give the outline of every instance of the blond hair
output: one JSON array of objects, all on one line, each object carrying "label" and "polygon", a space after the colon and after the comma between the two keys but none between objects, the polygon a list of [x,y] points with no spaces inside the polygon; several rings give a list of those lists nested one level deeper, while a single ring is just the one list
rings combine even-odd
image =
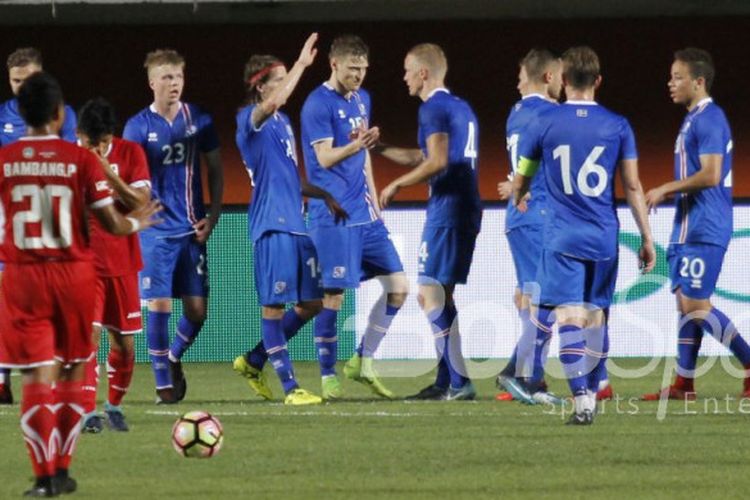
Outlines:
[{"label": "blond hair", "polygon": [[447,59],[441,47],[435,44],[429,43],[424,43],[415,46],[407,53],[416,59],[420,63],[427,67],[432,77],[440,80],[444,79],[448,69]]}]

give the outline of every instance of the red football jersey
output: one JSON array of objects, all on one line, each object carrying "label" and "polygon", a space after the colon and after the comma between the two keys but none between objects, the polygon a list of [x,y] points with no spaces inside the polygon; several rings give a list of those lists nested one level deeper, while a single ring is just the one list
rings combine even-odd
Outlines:
[{"label": "red football jersey", "polygon": [[34,263],[54,261],[91,260],[92,255],[90,248],[86,215],[86,207],[96,208],[105,206],[113,201],[99,161],[94,154],[80,147],[62,140],[55,136],[25,137],[17,142],[0,149],[0,199],[2,203],[0,243],[2,250],[2,261],[10,263]]},{"label": "red football jersey", "polygon": [[[121,276],[138,272],[143,266],[138,236],[134,234],[126,236],[114,236],[105,230],[92,213],[90,217],[91,245],[95,255],[95,264],[98,275],[110,277]],[[147,161],[144,152],[138,144],[127,140],[114,138],[110,149],[107,155],[107,159],[115,173],[127,184],[134,188],[143,187],[150,187],[150,179]],[[117,200],[117,195],[110,191],[115,199],[115,206],[121,213],[125,214],[129,212],[128,208]]]}]

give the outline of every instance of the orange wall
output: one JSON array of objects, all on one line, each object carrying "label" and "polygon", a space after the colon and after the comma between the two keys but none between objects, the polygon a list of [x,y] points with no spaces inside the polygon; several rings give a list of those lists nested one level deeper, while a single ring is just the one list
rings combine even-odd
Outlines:
[{"label": "orange wall", "polygon": [[[385,142],[410,146],[416,144],[416,115],[419,102],[408,96],[401,78],[404,51],[418,42],[431,41],[441,44],[447,52],[450,68],[447,81],[450,88],[473,104],[480,121],[480,172],[482,197],[495,200],[495,185],[508,172],[504,149],[504,123],[508,110],[518,97],[515,89],[518,59],[532,46],[547,46],[560,51],[574,44],[590,44],[600,55],[604,80],[598,101],[629,117],[637,136],[644,187],[649,188],[672,177],[672,146],[684,112],[669,101],[666,86],[673,50],[692,44],[709,49],[715,57],[718,73],[713,96],[725,108],[733,128],[735,144],[735,197],[750,197],[750,177],[744,169],[750,159],[750,92],[746,83],[750,73],[749,60],[739,40],[745,39],[749,18],[718,19],[592,20],[541,21],[535,20],[353,23],[316,25],[200,26],[86,27],[3,28],[0,34],[0,54],[7,54],[17,46],[36,45],[44,51],[47,69],[60,78],[68,101],[76,107],[93,95],[103,95],[115,103],[122,121],[151,101],[141,63],[146,52],[157,47],[174,47],[187,57],[185,99],[201,105],[213,114],[222,139],[226,180],[225,203],[246,203],[249,198],[249,183],[234,143],[234,114],[242,99],[241,75],[244,62],[251,53],[271,53],[293,62],[307,33],[315,29],[321,33],[321,52],[314,66],[308,70],[286,109],[295,124],[306,93],[329,76],[325,53],[332,37],[345,31],[358,33],[371,45],[370,70],[365,85],[372,93],[374,124],[380,125]],[[381,187],[400,173],[400,168],[376,157],[374,162],[377,184]],[[401,191],[397,200],[423,200],[427,189],[416,187]],[[0,90],[2,99],[10,97],[7,87]]]}]

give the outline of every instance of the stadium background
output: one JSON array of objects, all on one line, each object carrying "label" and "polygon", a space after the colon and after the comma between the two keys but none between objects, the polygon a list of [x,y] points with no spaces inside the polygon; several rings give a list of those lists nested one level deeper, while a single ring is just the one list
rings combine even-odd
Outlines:
[{"label": "stadium background", "polygon": [[[597,100],[629,118],[637,135],[643,183],[647,189],[672,177],[672,143],[685,111],[669,103],[666,85],[673,50],[689,45],[704,47],[713,53],[718,73],[713,95],[729,116],[735,138],[735,197],[750,198],[750,175],[744,170],[750,158],[750,92],[745,82],[750,68],[743,43],[750,7],[738,1],[720,2],[712,6],[699,2],[600,2],[581,0],[573,2],[397,1],[384,0],[356,2],[197,3],[162,9],[157,5],[81,6],[58,0],[54,18],[48,2],[26,2],[33,5],[3,7],[0,16],[0,55],[26,45],[39,47],[45,55],[45,68],[61,79],[69,103],[76,107],[92,96],[103,95],[113,102],[123,120],[151,101],[141,62],[146,52],[158,47],[173,47],[187,57],[185,98],[212,112],[222,140],[226,183],[224,216],[210,244],[211,300],[207,327],[186,360],[228,360],[259,338],[259,318],[252,282],[252,263],[243,208],[251,189],[233,141],[235,112],[243,97],[241,78],[243,63],[251,53],[273,53],[292,63],[307,33],[319,31],[321,53],[285,109],[295,123],[305,95],[329,75],[324,53],[333,37],[346,31],[360,34],[371,47],[370,70],[365,85],[373,94],[374,124],[379,125],[386,142],[408,145],[415,143],[417,100],[409,97],[401,80],[404,51],[416,43],[429,40],[444,46],[450,63],[447,85],[474,105],[480,121],[480,173],[482,197],[492,208],[485,217],[482,270],[503,270],[498,278],[476,287],[474,278],[458,293],[468,301],[508,304],[513,284],[511,262],[501,230],[500,207],[495,205],[495,185],[507,172],[504,147],[504,123],[509,107],[519,98],[516,90],[517,60],[532,46],[548,46],[559,51],[576,44],[589,44],[600,54],[604,82]],[[423,186],[403,190],[398,200],[414,202],[416,209],[388,213],[389,223],[408,234],[418,234],[419,228],[413,221],[427,193]],[[492,325],[478,326],[480,335],[503,337],[502,345],[495,350],[469,354],[481,357],[507,355],[505,346],[513,343],[517,331],[506,323],[501,332]],[[375,157],[376,182],[381,188],[399,174],[399,168]],[[740,252],[731,252],[738,257],[736,267],[728,266],[724,273],[741,293],[747,276]],[[291,346],[296,359],[311,359],[315,353],[307,330]],[[355,317],[370,293],[366,289],[356,298],[350,295],[344,317]],[[346,357],[351,351],[361,317],[344,334],[339,355]],[[671,305],[663,326],[664,339],[672,339]],[[744,214],[735,221],[738,231],[750,227],[750,216]],[[416,252],[401,253],[407,268],[416,257]],[[426,333],[426,326],[416,319],[408,327]],[[6,85],[0,91],[2,100],[11,96]],[[422,352],[420,343],[402,352]],[[145,348],[139,348],[139,360],[145,360]]]}]

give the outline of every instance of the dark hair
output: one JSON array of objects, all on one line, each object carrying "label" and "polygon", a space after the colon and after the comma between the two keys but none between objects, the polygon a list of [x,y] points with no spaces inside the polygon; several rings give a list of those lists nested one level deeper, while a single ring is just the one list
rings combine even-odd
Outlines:
[{"label": "dark hair", "polygon": [[282,64],[280,59],[272,55],[252,55],[246,63],[243,74],[243,80],[246,90],[245,104],[252,104],[260,101],[260,96],[257,89],[257,85],[265,82],[269,79],[270,72],[260,75],[258,74],[273,65]]},{"label": "dark hair", "polygon": [[23,67],[31,64],[35,64],[41,67],[42,65],[42,57],[41,53],[38,49],[30,47],[26,47],[24,48],[18,48],[8,56],[6,64],[9,70],[14,67]]},{"label": "dark hair", "polygon": [[89,141],[93,144],[98,144],[103,136],[113,134],[117,123],[114,108],[108,101],[101,97],[97,97],[88,101],[80,108],[78,116],[78,129],[89,137]]},{"label": "dark hair", "polygon": [[675,60],[680,61],[688,65],[689,71],[692,78],[696,79],[700,77],[704,77],[705,83],[706,91],[710,91],[715,75],[715,69],[712,57],[706,50],[692,47],[679,50],[674,53]]},{"label": "dark hair", "polygon": [[333,40],[329,52],[329,59],[346,56],[363,57],[367,59],[369,58],[369,48],[359,36],[348,34],[337,37]]},{"label": "dark hair", "polygon": [[600,75],[600,66],[599,59],[594,50],[587,46],[571,47],[563,53],[562,57],[563,63],[563,76],[567,84],[577,89],[585,89],[593,86]]},{"label": "dark hair", "polygon": [[63,102],[63,94],[58,82],[53,76],[42,71],[33,74],[26,79],[19,89],[17,96],[19,111],[25,122],[32,127],[41,127],[52,121],[57,115],[58,109]]},{"label": "dark hair", "polygon": [[543,77],[551,63],[556,62],[559,58],[550,51],[551,50],[540,48],[533,48],[519,61],[519,66],[524,67],[529,80],[539,83],[543,81]]}]

